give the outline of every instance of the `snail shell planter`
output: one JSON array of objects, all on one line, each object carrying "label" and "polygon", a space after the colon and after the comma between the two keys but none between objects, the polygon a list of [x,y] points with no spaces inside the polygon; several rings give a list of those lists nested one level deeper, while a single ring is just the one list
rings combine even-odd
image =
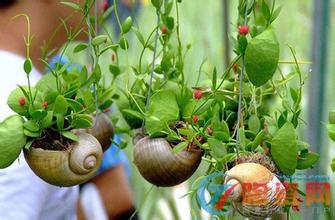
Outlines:
[{"label": "snail shell planter", "polygon": [[195,149],[191,150],[185,150],[178,153],[172,152],[172,147],[168,141],[163,138],[150,138],[146,136],[137,142],[134,148],[134,162],[142,176],[149,182],[157,186],[167,187],[174,186],[183,182],[189,178],[196,170],[200,163],[204,151]]},{"label": "snail shell planter", "polygon": [[63,186],[67,187],[79,184],[85,182],[95,176],[96,173],[101,163],[102,155],[102,149],[100,143],[92,135],[85,133],[78,133],[79,142],[72,142],[67,150],[61,151],[49,150],[45,150],[41,148],[31,147],[30,150],[24,150],[24,155],[28,164],[35,174],[48,183],[58,186]]},{"label": "snail shell planter", "polygon": [[230,196],[233,206],[239,213],[245,217],[252,218],[266,218],[271,216],[280,210],[286,196],[285,188],[277,177],[265,167],[256,163],[242,163],[235,166],[227,172],[224,183],[235,187]]},{"label": "snail shell planter", "polygon": [[94,125],[92,128],[84,129],[79,129],[75,132],[83,132],[88,133],[94,136],[100,143],[103,150],[104,151],[106,151],[110,146],[112,142],[112,139],[114,135],[114,129],[112,123],[107,114],[103,113],[99,113],[94,117],[94,121],[95,121]]}]

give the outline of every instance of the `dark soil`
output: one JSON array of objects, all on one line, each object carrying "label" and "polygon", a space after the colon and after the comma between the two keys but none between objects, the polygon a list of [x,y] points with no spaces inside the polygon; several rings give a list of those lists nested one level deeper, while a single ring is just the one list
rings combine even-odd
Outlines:
[{"label": "dark soil", "polygon": [[37,139],[33,142],[32,147],[36,148],[40,148],[45,150],[64,151],[68,149],[72,143],[72,141],[63,137],[59,134],[59,132],[51,130],[45,130],[44,133],[44,135],[40,138]]}]

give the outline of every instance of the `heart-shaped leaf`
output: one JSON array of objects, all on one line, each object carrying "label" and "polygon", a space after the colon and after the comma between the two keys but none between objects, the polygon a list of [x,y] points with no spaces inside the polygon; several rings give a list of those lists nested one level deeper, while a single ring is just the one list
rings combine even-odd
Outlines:
[{"label": "heart-shaped leaf", "polygon": [[5,168],[11,165],[18,157],[20,153],[22,148],[25,146],[26,142],[26,137],[23,132],[23,125],[24,121],[23,118],[17,115],[14,115],[7,118],[2,122],[0,124],[0,168]]},{"label": "heart-shaped leaf", "polygon": [[287,122],[275,133],[274,137],[271,142],[271,154],[274,161],[281,171],[286,175],[293,175],[297,166],[297,155],[298,157],[297,149],[296,132],[292,123],[288,122]]},{"label": "heart-shaped leaf", "polygon": [[254,38],[250,40],[246,49],[245,56],[245,61],[246,61],[245,65],[246,71],[250,81],[256,86],[260,86],[264,84],[271,79],[275,72],[278,64],[279,58],[279,44],[275,34],[270,28]]},{"label": "heart-shaped leaf", "polygon": [[168,133],[168,129],[167,125],[172,122],[179,120],[179,108],[177,102],[176,95],[172,91],[166,90],[162,90],[157,92],[150,98],[150,102],[148,114],[146,118],[145,126],[146,130],[151,137],[156,136],[162,136]]}]

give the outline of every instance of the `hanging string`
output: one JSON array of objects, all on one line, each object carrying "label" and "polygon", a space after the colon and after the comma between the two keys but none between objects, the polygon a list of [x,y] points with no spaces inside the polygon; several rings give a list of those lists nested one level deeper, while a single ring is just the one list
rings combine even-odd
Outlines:
[{"label": "hanging string", "polygon": [[[146,101],[145,112],[147,112],[149,108],[151,93],[152,95],[152,87],[154,71],[155,63],[156,58],[157,48],[159,33],[159,27],[158,29],[160,22],[160,14],[159,10],[156,10],[157,20],[156,30],[155,34],[154,43],[153,58],[151,66],[150,75],[149,84],[148,93]],[[143,120],[142,127],[142,131],[144,128],[145,120],[144,122]]]},{"label": "hanging string", "polygon": [[[93,84],[93,91],[94,95],[96,116],[94,122],[93,127],[95,127],[97,122],[97,116],[99,112],[98,102],[98,98],[97,91],[98,83],[96,80]],[[94,32],[95,36],[97,35],[98,31],[98,21],[97,23],[98,15],[98,7],[97,0],[94,0]],[[98,60],[97,57],[94,57],[93,60],[93,65],[92,70],[94,71],[97,64],[98,64]],[[90,44],[91,42],[92,38],[90,35]],[[93,50],[95,50],[94,47]]]},{"label": "hanging string", "polygon": [[[240,130],[239,132],[241,120],[242,114],[242,105],[243,87],[244,76],[245,62],[245,55],[243,55],[241,70],[240,79],[240,84],[238,106],[238,112],[236,128],[235,128],[237,132],[236,133],[236,146],[237,160],[239,157],[240,137]],[[248,16],[248,0],[245,0],[245,18],[244,25],[247,25],[248,23],[247,14]]]}]

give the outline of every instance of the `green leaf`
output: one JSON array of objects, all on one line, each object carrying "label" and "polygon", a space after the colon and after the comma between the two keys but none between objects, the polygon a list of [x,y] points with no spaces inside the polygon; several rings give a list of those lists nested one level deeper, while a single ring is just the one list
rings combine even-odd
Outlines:
[{"label": "green leaf", "polygon": [[231,136],[227,133],[223,131],[214,131],[213,134],[213,136],[217,139],[221,141],[229,141],[230,137]]},{"label": "green leaf", "polygon": [[84,50],[88,47],[88,44],[86,43],[80,43],[74,48],[73,52],[76,53],[77,53]]},{"label": "green leaf", "polygon": [[56,114],[55,117],[56,115],[56,121],[57,127],[59,130],[63,130],[64,128],[64,122],[65,120],[64,115],[60,114]]},{"label": "green leaf", "polygon": [[32,132],[39,132],[40,128],[37,122],[33,120],[28,120],[30,121],[27,121],[23,124],[24,128]]},{"label": "green leaf", "polygon": [[53,112],[52,111],[48,111],[46,116],[42,119],[44,120],[41,120],[40,125],[41,129],[45,129],[51,127],[52,123],[53,116]]},{"label": "green leaf", "polygon": [[279,15],[281,11],[282,7],[283,6],[280,6],[276,9],[275,10],[272,15],[270,22],[271,24]]},{"label": "green leaf", "polygon": [[264,130],[261,130],[257,135],[253,141],[252,144],[252,149],[250,150],[254,151],[261,143],[261,142],[263,139],[265,133]]},{"label": "green leaf", "polygon": [[63,130],[62,135],[68,139],[72,140],[73,141],[77,141],[75,142],[79,141],[79,137],[73,133],[69,131],[64,131]]},{"label": "green leaf", "polygon": [[110,65],[109,66],[109,71],[114,75],[112,76],[117,77],[119,75],[120,75],[121,72],[119,66],[112,64]]},{"label": "green leaf", "polygon": [[297,155],[298,157],[297,149],[296,132],[292,123],[288,122],[286,122],[275,134],[273,139],[271,141],[271,147],[270,151],[273,159],[276,164],[282,172],[286,175],[293,175],[297,166]]},{"label": "green leaf", "polygon": [[271,15],[270,9],[269,7],[264,0],[263,0],[262,5],[262,13],[264,17],[267,21],[270,21]]},{"label": "green leaf", "polygon": [[93,127],[93,121],[92,117],[88,114],[77,114],[74,119],[72,123],[73,128],[89,128]]},{"label": "green leaf", "polygon": [[331,168],[334,173],[335,171],[335,159],[333,159],[331,164]]},{"label": "green leaf", "polygon": [[132,19],[129,15],[123,23],[122,26],[122,30],[123,34],[124,34],[128,33],[132,26]]},{"label": "green leaf", "polygon": [[66,100],[69,105],[69,106],[74,112],[78,112],[84,109],[84,108],[81,104],[81,103],[75,100],[68,98]]},{"label": "green leaf", "polygon": [[31,141],[27,141],[24,147],[24,149],[29,150],[30,149],[32,144],[33,144],[34,140],[29,140]]},{"label": "green leaf", "polygon": [[145,41],[143,36],[138,29],[133,27],[134,28],[132,28],[135,33],[136,36],[139,41],[142,45],[143,46],[145,46]]},{"label": "green leaf", "polygon": [[271,29],[267,29],[262,33],[254,38],[250,40],[246,49],[245,56],[246,63],[245,65],[246,71],[250,81],[256,86],[264,85],[267,81],[271,79],[275,72],[276,71],[279,59],[279,44],[275,34]]},{"label": "green leaf", "polygon": [[329,118],[328,116],[329,120],[330,125],[331,124],[335,124],[335,111],[330,111],[329,114]]},{"label": "green leaf", "polygon": [[29,75],[32,70],[32,60],[29,58],[25,60],[24,65],[24,69],[25,73]]},{"label": "green leaf", "polygon": [[60,114],[65,115],[67,112],[68,108],[68,104],[65,97],[61,95],[58,95],[56,99],[55,98],[54,107],[54,111],[56,114]]},{"label": "green leaf", "polygon": [[211,152],[210,152],[213,157],[218,160],[223,158],[226,154],[227,153],[225,145],[221,141],[214,138],[208,138],[207,142],[211,150]]},{"label": "green leaf", "polygon": [[142,115],[140,112],[134,110],[128,109],[124,109],[123,108],[122,113],[125,113],[132,116],[132,117],[142,120],[144,119],[143,113]]},{"label": "green leaf", "polygon": [[40,137],[41,133],[39,132],[33,132],[28,130],[24,128],[23,131],[24,135],[25,135],[29,137],[36,138]]},{"label": "green leaf", "polygon": [[99,82],[100,78],[101,80],[101,74],[102,76],[100,65],[97,63],[94,68],[92,75],[93,76],[95,80],[93,81],[98,82]]},{"label": "green leaf", "polygon": [[213,71],[212,82],[212,90],[214,91],[216,89],[217,79],[217,71],[216,66]]},{"label": "green leaf", "polygon": [[176,95],[172,91],[166,90],[161,90],[152,95],[150,101],[149,110],[146,119],[145,126],[146,130],[151,137],[156,136],[161,136],[167,134],[168,130],[167,126],[169,123],[177,121],[179,118],[179,107],[177,103]]},{"label": "green leaf", "polygon": [[101,45],[102,44],[107,42],[108,36],[106,35],[99,35],[95,37],[92,39],[92,45],[97,46]]},{"label": "green leaf", "polygon": [[38,109],[39,110],[34,110],[34,111],[31,115],[33,119],[38,121],[44,118],[47,114],[48,113],[44,110]]},{"label": "green leaf", "polygon": [[127,39],[123,37],[122,37],[119,42],[120,48],[124,50],[127,50],[129,48],[129,44]]},{"label": "green leaf", "polygon": [[26,137],[23,132],[23,125],[24,121],[23,118],[17,115],[13,115],[6,118],[4,121],[0,122],[0,168],[5,168],[11,165],[19,156],[22,148],[25,146],[26,142]]},{"label": "green leaf", "polygon": [[244,54],[248,44],[247,38],[244,36],[239,36],[238,42],[239,52],[242,54]]},{"label": "green leaf", "polygon": [[175,146],[172,150],[173,153],[178,153],[182,151],[188,146],[188,142],[181,142]]},{"label": "green leaf", "polygon": [[327,124],[328,135],[331,140],[334,141],[335,141],[335,124]]},{"label": "green leaf", "polygon": [[72,2],[65,2],[64,1],[60,2],[60,3],[69,7],[75,10],[80,11],[81,11],[81,9],[80,5]]},{"label": "green leaf", "polygon": [[250,116],[248,122],[248,126],[249,130],[253,131],[256,135],[259,132],[261,125],[259,118],[258,119],[257,115],[254,114]]},{"label": "green leaf", "polygon": [[156,9],[160,9],[161,6],[163,2],[163,0],[151,0],[151,4],[152,3],[155,8],[156,6]]},{"label": "green leaf", "polygon": [[312,152],[306,152],[308,153],[304,153],[300,154],[297,164],[297,169],[301,169],[299,170],[311,168],[315,163],[319,160],[320,156],[319,154]]}]

